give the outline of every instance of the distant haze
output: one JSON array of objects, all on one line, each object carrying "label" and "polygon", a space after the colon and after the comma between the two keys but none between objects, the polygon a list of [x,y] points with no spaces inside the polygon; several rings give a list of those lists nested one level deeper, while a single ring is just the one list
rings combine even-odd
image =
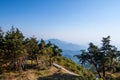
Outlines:
[{"label": "distant haze", "polygon": [[75,57],[74,56],[74,55],[81,54],[80,50],[87,48],[85,47],[84,46],[71,43],[63,41],[56,39],[48,39],[50,40],[46,40],[46,43],[48,43],[48,41],[49,41],[54,44],[57,45],[61,50],[62,48],[62,53],[61,53],[63,56],[68,58],[76,62],[77,63],[79,63],[79,60]]},{"label": "distant haze", "polygon": [[76,51],[80,51],[81,49],[85,49],[85,47],[84,46],[71,43],[70,43],[56,39],[50,39],[45,42],[51,41],[50,42],[56,45],[63,50],[67,50]]}]

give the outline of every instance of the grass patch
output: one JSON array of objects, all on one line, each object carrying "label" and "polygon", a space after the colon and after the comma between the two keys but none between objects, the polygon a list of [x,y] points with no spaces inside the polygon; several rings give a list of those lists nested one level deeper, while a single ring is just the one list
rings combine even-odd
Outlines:
[{"label": "grass patch", "polygon": [[60,56],[56,56],[58,57],[54,58],[54,62],[58,64],[71,71],[77,74],[78,74],[83,77],[86,75],[86,77],[89,77],[94,78],[94,74],[90,71],[81,66],[77,64],[71,60],[67,58]]}]

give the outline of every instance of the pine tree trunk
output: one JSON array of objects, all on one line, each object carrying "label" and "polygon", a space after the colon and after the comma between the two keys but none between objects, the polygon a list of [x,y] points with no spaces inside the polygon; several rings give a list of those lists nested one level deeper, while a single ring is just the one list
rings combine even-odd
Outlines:
[{"label": "pine tree trunk", "polygon": [[111,57],[110,62],[110,69],[112,69],[112,62],[113,62]]},{"label": "pine tree trunk", "polygon": [[102,78],[102,76],[101,76],[99,71],[96,65],[95,67],[99,76],[99,78]]},{"label": "pine tree trunk", "polygon": [[39,65],[38,58],[36,56],[37,67]]},{"label": "pine tree trunk", "polygon": [[27,65],[26,61],[26,57],[25,56],[23,60],[24,70],[26,70],[26,65]]},{"label": "pine tree trunk", "polygon": [[105,78],[106,77],[105,74],[105,65],[106,64],[102,63],[103,67],[102,70],[103,68],[103,77]]},{"label": "pine tree trunk", "polygon": [[31,60],[31,66],[32,68],[32,64],[33,62],[31,58]]},{"label": "pine tree trunk", "polygon": [[50,66],[52,66],[52,58],[50,58]]}]

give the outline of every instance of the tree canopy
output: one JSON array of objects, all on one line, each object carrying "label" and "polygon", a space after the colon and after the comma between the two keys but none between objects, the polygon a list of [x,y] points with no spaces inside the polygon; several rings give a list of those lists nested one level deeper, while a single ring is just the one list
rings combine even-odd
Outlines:
[{"label": "tree canopy", "polygon": [[[89,64],[94,66],[100,78],[102,78],[100,77],[106,78],[106,71],[111,70],[113,70],[114,66],[115,68],[115,63],[117,63],[118,58],[120,54],[120,50],[119,52],[116,47],[110,44],[110,36],[106,36],[108,37],[103,37],[102,42],[102,43],[101,47],[99,47],[95,45],[92,43],[90,43],[87,51],[83,50],[81,50],[81,54],[77,55],[75,55],[80,61],[82,64],[89,63]],[[102,76],[101,74],[102,72]]]},{"label": "tree canopy", "polygon": [[[38,64],[38,67],[43,58],[40,56],[45,56],[45,59],[49,61],[46,61],[49,63],[46,64],[53,64],[50,62],[48,62],[52,59],[50,58],[54,58],[56,56],[60,56],[61,51],[62,51],[59,47],[55,45],[50,42],[46,43],[42,38],[41,41],[38,40],[34,37],[29,38],[25,38],[22,32],[17,28],[11,27],[11,29],[6,32],[3,32],[1,28],[0,29],[0,67],[3,68],[5,67],[10,69],[11,71],[12,69],[19,70],[23,70],[27,67],[24,66],[28,65],[26,63],[26,61],[30,60],[31,61],[31,65],[32,67],[34,62],[35,64],[35,61],[37,66]],[[4,66],[5,65],[7,66]]]}]

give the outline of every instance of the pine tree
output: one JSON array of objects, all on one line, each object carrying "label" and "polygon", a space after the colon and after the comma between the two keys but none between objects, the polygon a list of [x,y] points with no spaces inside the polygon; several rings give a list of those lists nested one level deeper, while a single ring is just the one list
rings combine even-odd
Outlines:
[{"label": "pine tree", "polygon": [[[118,51],[116,47],[110,44],[110,36],[107,37],[102,39],[102,46],[100,48],[95,45],[92,43],[90,43],[87,51],[83,50],[80,52],[83,52],[79,55],[74,55],[83,63],[81,64],[85,63],[83,64],[87,63],[87,62],[95,67],[98,74],[101,79],[102,76],[105,80],[106,76],[106,72],[108,68],[112,69],[113,67],[111,66],[114,66],[113,61],[114,63],[114,58],[115,60],[118,56],[119,58],[120,51]],[[102,75],[100,73],[101,71]]]},{"label": "pine tree", "polygon": [[38,42],[35,37],[31,37],[29,40],[28,37],[25,41],[25,45],[28,53],[29,54],[28,57],[31,61],[31,67],[33,63],[32,63],[35,59],[37,63],[38,66],[38,55],[39,51]]},{"label": "pine tree", "polygon": [[4,54],[5,60],[6,58],[9,64],[9,66],[10,66],[14,69],[19,70],[25,65],[23,59],[27,54],[26,48],[25,50],[24,48],[23,41],[24,37],[23,34],[19,31],[20,30],[16,28],[16,30],[13,26],[10,30],[11,31],[7,31],[5,37],[5,49],[6,47],[5,56]]}]

